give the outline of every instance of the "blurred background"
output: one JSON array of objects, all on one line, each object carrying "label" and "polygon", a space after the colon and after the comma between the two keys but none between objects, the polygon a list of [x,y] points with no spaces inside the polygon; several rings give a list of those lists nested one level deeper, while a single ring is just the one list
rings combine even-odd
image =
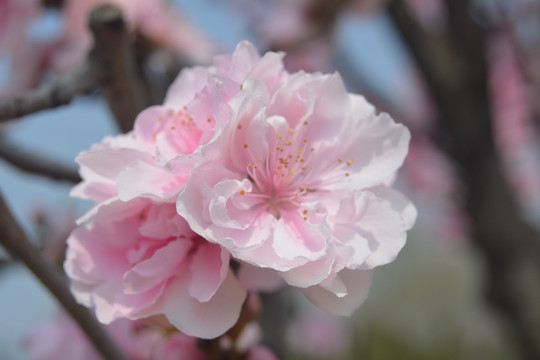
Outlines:
[{"label": "blurred background", "polygon": [[[341,72],[350,92],[363,94],[380,109],[410,128],[412,135],[409,155],[397,178],[397,187],[415,202],[419,215],[415,228],[409,233],[408,242],[395,262],[377,270],[369,298],[351,319],[326,316],[291,290],[279,295],[283,314],[274,314],[280,334],[266,334],[267,342],[287,345],[279,351],[284,359],[502,359],[540,359],[540,151],[537,140],[540,127],[540,0],[202,0],[198,1],[180,0],[110,0],[124,12],[140,73],[149,91],[148,105],[161,102],[168,85],[183,66],[209,63],[214,55],[231,51],[241,39],[251,40],[262,53],[269,50],[286,52],[285,62],[288,71]],[[81,89],[70,104],[0,123],[0,188],[8,204],[28,234],[48,259],[61,264],[66,237],[90,204],[68,197],[74,178],[54,176],[34,165],[45,162],[65,174],[77,173],[73,157],[107,135],[119,132],[118,111],[111,107],[106,90],[98,88]],[[83,65],[94,42],[86,24],[91,9],[107,1],[89,0],[0,0],[0,92],[7,99],[70,77]],[[37,325],[51,319],[56,309],[54,300],[23,266],[2,253],[0,259],[0,351],[1,359],[26,359],[22,346],[24,335]]]}]

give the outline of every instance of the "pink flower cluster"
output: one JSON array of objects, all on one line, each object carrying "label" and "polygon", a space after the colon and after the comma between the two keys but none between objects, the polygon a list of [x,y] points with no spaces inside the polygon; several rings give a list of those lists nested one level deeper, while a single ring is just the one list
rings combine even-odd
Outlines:
[{"label": "pink flower cluster", "polygon": [[[81,220],[83,224],[70,235],[65,269],[72,281],[72,289],[79,302],[95,309],[99,319],[106,323],[124,317],[135,319],[162,314],[177,328],[191,336],[210,338],[221,335],[236,322],[246,295],[244,277],[250,280],[249,289],[267,287],[269,274],[301,290],[310,301],[333,315],[350,315],[364,300],[368,293],[373,268],[392,261],[405,243],[407,231],[415,221],[416,209],[405,197],[391,188],[390,184],[408,151],[409,131],[385,114],[379,114],[363,97],[347,93],[339,74],[288,73],[283,67],[283,54],[270,52],[261,56],[250,42],[241,42],[232,55],[216,57],[213,66],[184,69],[170,88],[163,105],[151,107],[139,114],[132,132],[107,139],[77,157],[84,181],[73,190],[74,195],[95,201],[97,206]],[[229,266],[231,259],[240,265],[239,280]]]}]

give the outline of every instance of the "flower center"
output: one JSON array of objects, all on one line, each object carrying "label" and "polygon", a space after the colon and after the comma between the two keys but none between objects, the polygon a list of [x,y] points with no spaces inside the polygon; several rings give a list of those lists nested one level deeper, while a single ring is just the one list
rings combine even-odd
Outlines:
[{"label": "flower center", "polygon": [[[308,146],[308,139],[295,136],[293,129],[289,129],[287,134],[278,136],[266,157],[262,159],[255,159],[251,157],[254,161],[246,164],[247,176],[254,186],[252,192],[248,194],[242,191],[240,195],[246,195],[258,199],[255,206],[259,207],[273,214],[276,218],[280,218],[280,211],[298,209],[301,205],[302,197],[308,193],[314,191],[313,186],[316,180],[313,176],[313,167],[309,165],[315,148]],[[246,144],[244,148],[248,150]]]}]

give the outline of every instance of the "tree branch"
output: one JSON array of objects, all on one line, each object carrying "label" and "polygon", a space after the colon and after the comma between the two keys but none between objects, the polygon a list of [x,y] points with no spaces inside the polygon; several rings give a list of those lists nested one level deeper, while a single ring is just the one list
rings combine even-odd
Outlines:
[{"label": "tree branch", "polygon": [[52,159],[34,153],[28,152],[9,144],[2,140],[0,140],[0,157],[15,167],[23,171],[33,174],[45,176],[55,180],[66,181],[74,183],[79,183],[81,179],[75,168],[59,163]]},{"label": "tree branch", "polygon": [[[473,233],[473,240],[485,258],[488,269],[490,298],[507,317],[518,332],[524,354],[527,359],[540,359],[540,235],[520,217],[519,207],[502,172],[497,151],[492,136],[492,118],[487,77],[487,67],[485,55],[485,33],[470,16],[470,0],[447,0],[450,28],[435,47],[429,39],[434,36],[417,25],[401,0],[393,0],[388,7],[390,16],[421,71],[438,110],[438,123],[447,142],[443,148],[458,164],[465,187],[466,210],[470,216]],[[448,59],[442,61],[437,49],[445,49]]]},{"label": "tree branch", "polygon": [[7,206],[2,196],[0,194],[0,244],[14,257],[21,260],[50,291],[79,325],[105,360],[127,360],[127,358],[117,347],[87,308],[77,304],[70,292],[65,279],[54,266],[48,263],[43,259],[38,251],[32,246],[18,223]]},{"label": "tree branch", "polygon": [[134,46],[127,33],[121,11],[116,7],[109,5],[104,5],[97,8],[91,13],[89,21],[95,42],[95,47],[90,56],[91,60],[97,68],[102,69],[105,79],[102,84],[105,97],[121,131],[126,132],[132,129],[135,118],[141,111],[151,105],[151,99],[142,73],[137,64]]},{"label": "tree branch", "polygon": [[4,98],[0,98],[0,122],[5,122],[23,116],[64,105],[69,104],[76,95],[86,93],[96,86],[100,80],[99,72],[93,64],[87,63],[71,73],[63,76],[49,85],[38,88],[19,95]]}]

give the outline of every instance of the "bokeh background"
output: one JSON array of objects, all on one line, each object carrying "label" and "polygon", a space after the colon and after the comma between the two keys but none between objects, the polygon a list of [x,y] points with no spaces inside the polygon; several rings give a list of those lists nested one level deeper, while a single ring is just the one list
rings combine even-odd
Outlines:
[{"label": "bokeh background", "polygon": [[[179,69],[186,64],[206,63],[216,54],[230,52],[241,39],[251,40],[261,51],[276,50],[287,52],[287,69],[341,73],[350,92],[362,93],[378,107],[409,127],[413,135],[409,156],[397,179],[397,187],[415,202],[419,214],[417,224],[408,236],[408,242],[395,262],[377,270],[370,296],[352,318],[335,318],[322,313],[292,290],[279,295],[284,314],[273,314],[286,348],[280,351],[286,359],[472,359],[534,359],[534,336],[526,333],[540,328],[533,310],[540,308],[540,298],[518,288],[529,284],[510,270],[524,251],[533,258],[533,283],[540,278],[538,256],[540,213],[540,162],[538,145],[540,70],[540,2],[535,0],[409,0],[405,1],[351,0],[199,0],[175,0],[170,3],[180,13],[175,26],[160,38],[148,36],[156,26],[151,21],[132,15],[134,31],[141,31],[153,46],[145,59],[145,72],[158,79],[155,86],[166,84]],[[5,41],[9,22],[19,21],[20,13],[8,11],[16,0],[0,0],[0,88],[6,97],[46,84],[78,67],[77,50],[85,57],[88,50],[74,49],[84,41],[66,35],[71,25],[56,1],[49,1],[20,31],[25,41],[37,44],[31,53]],[[76,98],[71,104],[1,124],[0,141],[31,153],[43,155],[75,169],[74,156],[107,135],[118,131],[113,115],[99,90]],[[69,197],[70,183],[28,173],[0,158],[0,190],[27,233],[53,260],[61,257],[62,241],[90,204]],[[30,273],[2,252],[0,263],[0,359],[26,359],[22,346],[24,335],[33,327],[52,318],[57,305]],[[65,0],[77,9],[99,1]],[[520,314],[519,302],[531,304],[533,316]],[[496,187],[489,180],[501,177],[501,184]],[[84,27],[85,16],[79,15],[79,26]],[[511,278],[500,282],[502,272]],[[533,324],[523,326],[523,316]],[[508,289],[505,282],[520,284]],[[153,101],[160,102],[158,91]]]}]

